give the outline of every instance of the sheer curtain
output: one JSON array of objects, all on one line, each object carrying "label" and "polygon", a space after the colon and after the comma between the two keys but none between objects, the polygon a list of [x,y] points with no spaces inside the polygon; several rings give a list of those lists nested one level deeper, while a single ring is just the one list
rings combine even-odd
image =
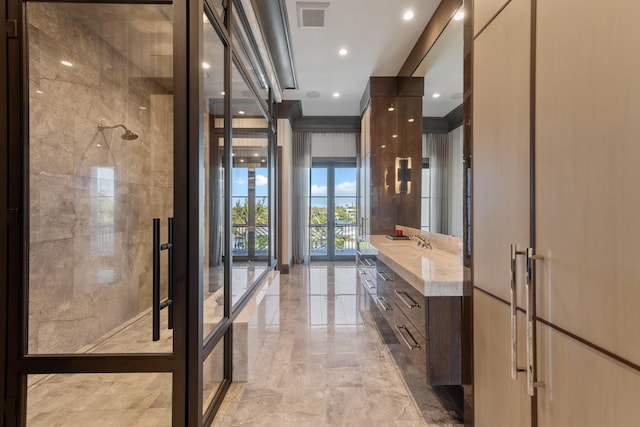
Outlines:
[{"label": "sheer curtain", "polygon": [[294,131],[292,141],[292,156],[293,160],[292,175],[292,202],[293,206],[292,225],[292,233],[293,259],[296,264],[302,264],[309,261],[309,196],[310,180],[311,158],[311,133],[305,132]]},{"label": "sheer curtain", "polygon": [[431,176],[431,197],[430,220],[430,231],[443,234],[449,234],[449,170],[450,147],[448,134],[437,134],[431,133],[427,135],[427,146],[429,149],[429,164]]},{"label": "sheer curtain", "polygon": [[463,237],[463,205],[464,201],[463,188],[464,169],[463,166],[463,126],[458,127],[449,133],[450,156],[449,161],[449,181],[450,185],[449,194],[449,227],[448,234],[458,237]]}]

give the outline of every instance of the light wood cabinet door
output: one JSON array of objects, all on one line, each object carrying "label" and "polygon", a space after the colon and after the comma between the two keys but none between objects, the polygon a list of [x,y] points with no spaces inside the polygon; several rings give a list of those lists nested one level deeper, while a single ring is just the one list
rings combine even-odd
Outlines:
[{"label": "light wood cabinet door", "polygon": [[[479,427],[512,426],[525,427],[531,425],[531,400],[526,391],[526,378],[521,373],[515,381],[511,377],[511,348],[510,283],[510,245],[515,243],[522,252],[529,246],[530,226],[529,205],[530,185],[530,85],[529,80],[530,58],[530,0],[513,0],[474,41],[473,180],[473,265],[474,285],[483,291],[474,291],[474,424]],[[518,306],[524,307],[524,282],[522,257],[518,258]],[[524,319],[521,314],[517,340],[521,343],[519,365],[524,366],[526,362],[523,344],[525,340]]]},{"label": "light wood cabinet door", "polygon": [[590,3],[586,8],[580,0],[538,0],[536,144],[536,252],[546,258],[538,264],[537,296],[539,317],[640,366],[640,288],[637,269],[640,264],[640,194],[638,188],[640,181],[638,123],[638,108],[640,104],[640,48],[640,27],[636,22],[640,12],[640,2],[617,0]]},{"label": "light wood cabinet door", "polygon": [[474,49],[473,174],[473,205],[474,285],[483,289],[505,300],[510,300],[510,244],[515,244],[522,250],[529,246],[530,221],[529,212],[530,177],[529,156],[530,149],[529,126],[530,97],[529,72],[530,63],[529,0],[513,0],[486,30],[475,40]]},{"label": "light wood cabinet door", "polygon": [[[531,426],[531,401],[527,393],[524,374],[520,374],[518,380],[512,380],[510,373],[511,356],[510,351],[510,325],[508,321],[510,314],[509,306],[475,289],[474,297],[474,422],[476,427],[524,427]],[[526,362],[524,340],[519,340],[519,365],[523,367]],[[524,315],[519,312],[519,335],[524,337]]]},{"label": "light wood cabinet door", "polygon": [[640,417],[640,406],[638,402],[640,394],[640,373],[539,322],[538,325],[538,354],[539,378],[546,386],[538,390],[538,427],[572,426],[589,427],[614,426],[636,426]]},{"label": "light wood cabinet door", "polygon": [[474,16],[474,36],[488,23],[509,0],[474,0],[473,4]]}]

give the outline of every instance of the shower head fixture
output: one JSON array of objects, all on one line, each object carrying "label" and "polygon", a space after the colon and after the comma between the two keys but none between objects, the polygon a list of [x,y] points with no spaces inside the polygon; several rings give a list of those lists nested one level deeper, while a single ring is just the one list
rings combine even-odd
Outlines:
[{"label": "shower head fixture", "polygon": [[125,133],[120,137],[124,140],[134,140],[138,138],[138,135],[134,133],[125,126],[122,124],[117,124],[119,125],[112,126],[108,126],[98,125],[98,130],[101,132],[105,130],[106,129],[114,129],[120,127],[122,127],[125,131]]}]

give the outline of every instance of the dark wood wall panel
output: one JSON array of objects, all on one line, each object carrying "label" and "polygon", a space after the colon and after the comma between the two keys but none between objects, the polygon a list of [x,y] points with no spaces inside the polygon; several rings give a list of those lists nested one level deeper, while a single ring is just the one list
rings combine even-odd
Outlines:
[{"label": "dark wood wall panel", "polygon": [[[391,234],[397,224],[416,228],[420,228],[421,209],[422,120],[422,98],[423,78],[405,78],[384,77],[370,79],[369,90],[371,114],[371,201],[370,221],[372,234]],[[411,188],[409,193],[396,193],[396,160],[398,158],[411,158]]]}]

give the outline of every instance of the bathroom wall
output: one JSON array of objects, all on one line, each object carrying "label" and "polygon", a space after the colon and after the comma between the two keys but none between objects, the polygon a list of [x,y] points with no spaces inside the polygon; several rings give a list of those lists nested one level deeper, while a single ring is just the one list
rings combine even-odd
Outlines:
[{"label": "bathroom wall", "polygon": [[[30,182],[29,353],[57,353],[78,351],[132,317],[151,306],[152,217],[162,217],[162,241],[166,239],[166,218],[172,216],[173,190],[173,118],[172,97],[167,90],[76,19],[62,4],[29,3],[27,9],[29,47],[29,176]],[[115,125],[122,123],[140,137],[128,142],[120,139],[124,129],[98,131],[98,125]],[[72,66],[61,65],[62,60],[71,62]]]}]

